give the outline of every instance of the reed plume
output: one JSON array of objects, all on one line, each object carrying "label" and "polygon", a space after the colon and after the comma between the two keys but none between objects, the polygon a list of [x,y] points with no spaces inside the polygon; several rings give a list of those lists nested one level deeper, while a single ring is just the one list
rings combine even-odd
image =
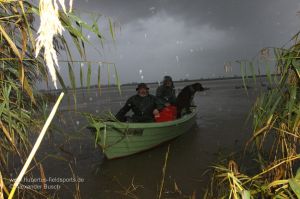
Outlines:
[{"label": "reed plume", "polygon": [[[40,0],[39,6],[40,16],[40,26],[38,30],[38,35],[36,45],[36,58],[39,54],[41,49],[44,48],[44,59],[48,68],[50,74],[55,87],[57,89],[57,79],[56,74],[55,65],[59,68],[56,51],[53,44],[53,38],[57,35],[62,35],[62,32],[64,29],[59,18],[59,8],[58,1],[61,6],[64,12],[67,13],[65,4],[65,0]],[[69,12],[72,10],[73,0],[69,1],[70,8]]]}]

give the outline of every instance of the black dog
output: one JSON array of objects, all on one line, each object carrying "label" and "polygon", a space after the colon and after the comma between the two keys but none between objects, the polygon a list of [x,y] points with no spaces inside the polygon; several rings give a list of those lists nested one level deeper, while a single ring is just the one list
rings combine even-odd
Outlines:
[{"label": "black dog", "polygon": [[177,114],[177,118],[180,118],[182,113],[182,110],[185,110],[188,114],[190,111],[190,109],[192,101],[194,97],[194,94],[198,91],[202,91],[207,90],[210,88],[205,88],[199,83],[196,83],[186,86],[181,90],[176,99]]}]

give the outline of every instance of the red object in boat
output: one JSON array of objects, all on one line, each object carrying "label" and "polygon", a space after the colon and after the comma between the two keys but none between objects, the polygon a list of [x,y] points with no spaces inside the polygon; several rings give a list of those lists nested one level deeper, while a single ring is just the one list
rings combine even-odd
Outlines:
[{"label": "red object in boat", "polygon": [[163,122],[175,120],[177,115],[176,107],[174,106],[168,106],[164,108],[160,111],[160,113],[158,117],[155,117],[156,122]]}]

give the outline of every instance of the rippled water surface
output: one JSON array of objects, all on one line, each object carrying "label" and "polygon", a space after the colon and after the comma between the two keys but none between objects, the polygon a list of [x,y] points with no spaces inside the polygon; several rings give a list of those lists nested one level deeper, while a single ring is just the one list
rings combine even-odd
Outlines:
[{"label": "rippled water surface", "polygon": [[[65,98],[61,108],[61,113],[55,124],[63,129],[59,135],[53,133],[43,144],[43,148],[39,151],[39,156],[44,156],[48,154],[54,154],[56,158],[50,158],[43,163],[46,176],[65,177],[72,175],[67,161],[70,161],[75,174],[85,180],[79,184],[82,198],[138,198],[149,199],[156,198],[162,177],[162,170],[167,149],[169,144],[170,148],[166,170],[164,198],[176,198],[174,187],[175,181],[183,195],[191,195],[195,191],[197,198],[202,198],[203,191],[208,184],[208,177],[204,173],[221,155],[242,149],[244,143],[250,135],[250,122],[246,123],[246,119],[259,90],[252,87],[248,90],[248,97],[242,86],[241,79],[230,80],[201,81],[204,87],[209,87],[210,90],[196,94],[194,99],[198,112],[195,126],[186,134],[159,147],[133,156],[109,161],[104,158],[99,148],[95,147],[92,135],[89,131],[84,130],[85,120],[74,112],[63,111],[74,108],[72,94]],[[77,90],[77,111],[83,111],[95,114],[99,114],[105,110],[117,111],[129,96],[135,94],[135,86],[124,86],[121,97],[116,88],[103,88],[100,95],[98,89],[84,90]],[[64,191],[61,198],[72,198],[72,191],[74,191],[74,183],[63,183],[71,191]],[[174,84],[179,89],[192,82]],[[150,92],[154,93],[157,85],[150,85]],[[62,156],[64,160],[57,159]]]}]

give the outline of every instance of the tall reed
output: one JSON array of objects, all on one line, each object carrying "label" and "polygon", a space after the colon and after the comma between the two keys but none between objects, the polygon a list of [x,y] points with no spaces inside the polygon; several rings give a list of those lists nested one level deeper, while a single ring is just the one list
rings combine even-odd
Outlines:
[{"label": "tall reed", "polygon": [[[217,198],[221,197],[238,198],[300,198],[300,170],[295,167],[299,164],[300,155],[298,146],[300,142],[300,81],[300,64],[299,60],[300,50],[299,31],[291,40],[291,47],[273,48],[266,48],[262,50],[259,57],[259,61],[250,61],[246,62],[250,67],[255,63],[263,62],[267,68],[267,78],[269,81],[269,90],[262,92],[256,101],[251,111],[253,118],[253,133],[246,145],[247,151],[252,151],[257,157],[251,157],[248,152],[246,158],[256,158],[257,161],[252,163],[259,169],[256,170],[257,174],[248,175],[236,169],[238,167],[233,165],[238,165],[231,159],[228,164],[224,163],[213,167],[212,186],[208,190],[205,196],[207,198]],[[271,72],[267,60],[275,63],[275,71]]]},{"label": "tall reed", "polygon": [[[62,88],[66,91],[65,81],[56,67],[49,70],[43,58],[49,56],[45,50],[40,54],[36,54],[35,50],[42,47],[47,48],[52,45],[50,56],[55,59],[56,52],[60,50],[65,50],[67,55],[67,60],[66,64],[70,71],[74,70],[72,55],[70,51],[70,45],[74,45],[82,60],[87,62],[85,48],[86,44],[91,44],[83,33],[84,29],[94,34],[102,45],[104,37],[99,30],[98,23],[98,19],[94,20],[91,25],[85,22],[71,12],[65,12],[58,9],[56,5],[52,6],[56,14],[56,22],[60,21],[60,30],[65,29],[67,34],[72,38],[73,44],[67,43],[67,38],[63,35],[57,35],[53,38],[49,38],[44,35],[45,31],[39,30],[40,38],[36,41],[34,37],[38,32],[34,26],[35,18],[41,16],[45,18],[42,7],[40,8],[29,1],[14,1],[0,0],[0,140],[0,169],[4,180],[4,184],[9,184],[10,173],[14,172],[14,168],[10,168],[12,156],[15,159],[19,158],[20,164],[25,162],[32,147],[29,137],[34,137],[39,130],[41,130],[44,119],[39,116],[44,115],[42,106],[49,103],[45,97],[36,89],[36,84],[42,81],[48,84],[49,76],[56,76]],[[87,76],[91,75],[92,71],[87,69]],[[76,90],[76,84],[71,84],[73,90]],[[3,187],[5,197],[8,191]],[[76,75],[70,73],[70,79]],[[43,37],[47,39],[48,43],[43,41]],[[55,2],[45,0],[42,2]],[[90,81],[85,84],[90,85]],[[58,0],[62,3],[64,1]]]},{"label": "tall reed", "polygon": [[12,199],[17,188],[29,166],[37,151],[41,143],[50,124],[55,114],[64,95],[64,93],[62,92],[57,100],[57,101],[54,106],[42,129],[35,144],[34,145],[22,169],[14,183],[14,184],[10,193],[8,199]]}]

